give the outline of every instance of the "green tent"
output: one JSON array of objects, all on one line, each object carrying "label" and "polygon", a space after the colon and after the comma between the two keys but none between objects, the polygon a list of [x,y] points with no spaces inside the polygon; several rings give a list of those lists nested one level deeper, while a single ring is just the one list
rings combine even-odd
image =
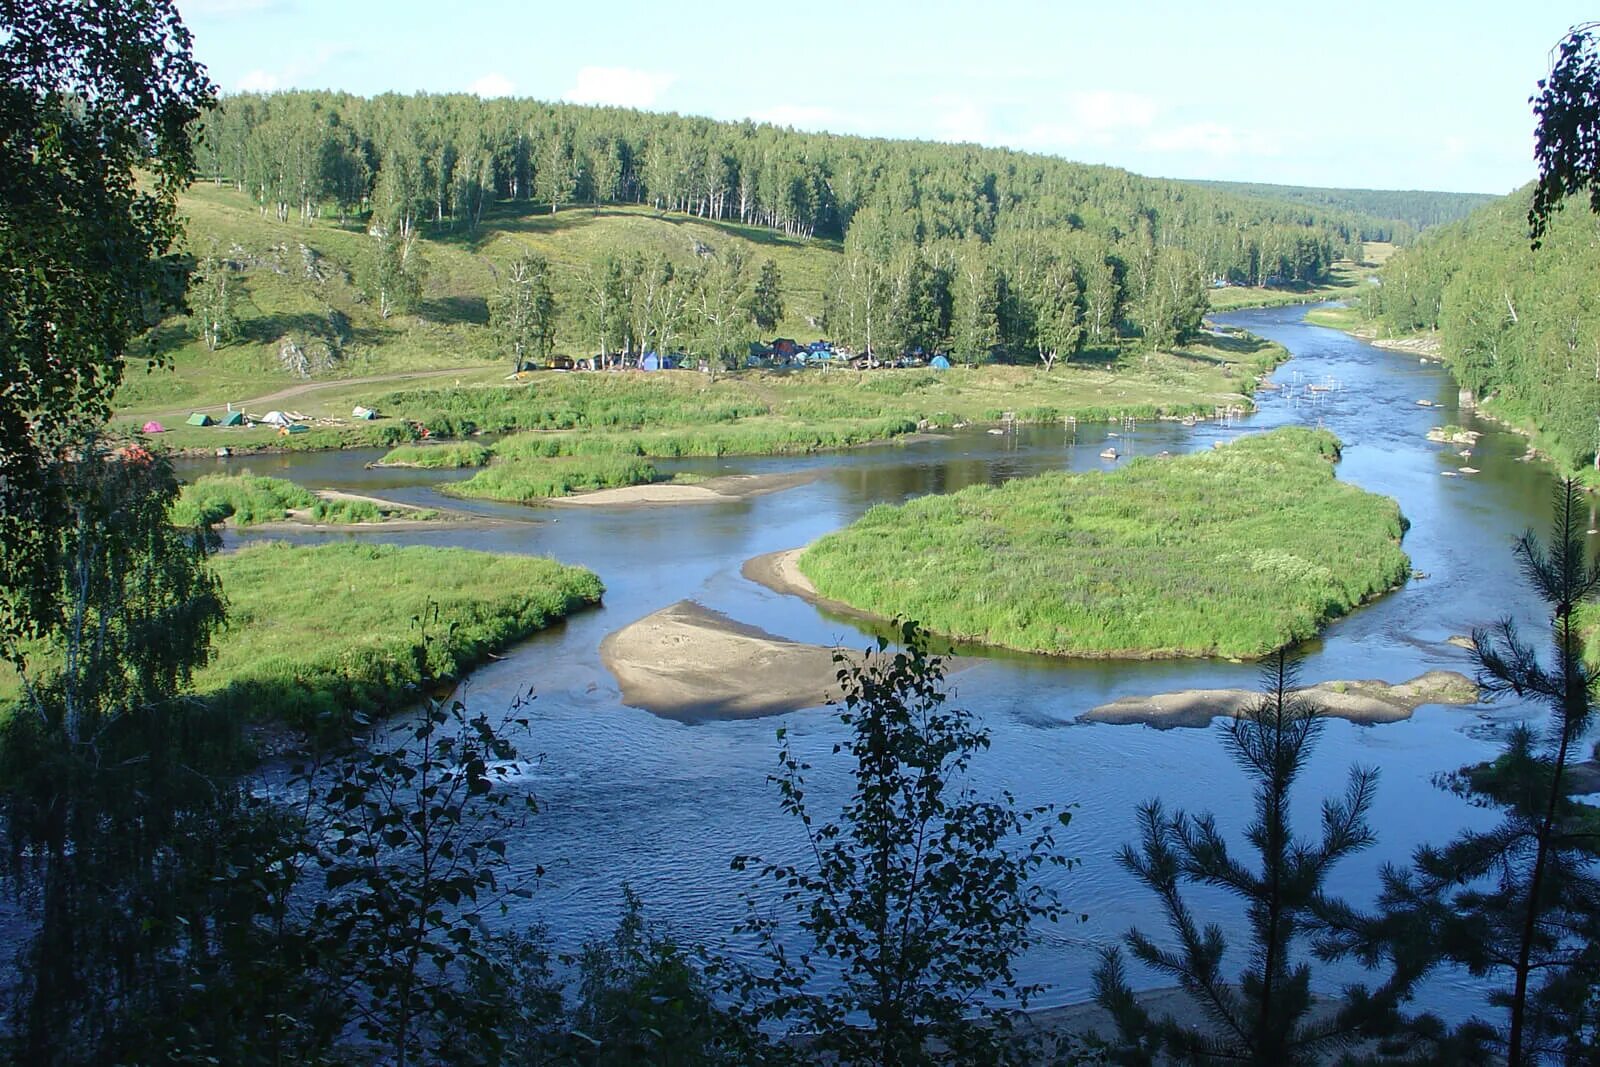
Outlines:
[{"label": "green tent", "polygon": [[227,414],[220,424],[223,426],[242,426],[245,424],[243,411],[234,411]]},{"label": "green tent", "polygon": [[195,412],[190,415],[187,420],[187,424],[193,426],[210,426],[214,424],[214,420],[207,414],[200,412]]}]

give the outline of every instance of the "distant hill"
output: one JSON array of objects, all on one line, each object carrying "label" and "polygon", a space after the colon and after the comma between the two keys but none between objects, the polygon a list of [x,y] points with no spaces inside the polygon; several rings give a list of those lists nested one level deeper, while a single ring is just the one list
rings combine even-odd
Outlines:
[{"label": "distant hill", "polygon": [[1425,229],[1461,219],[1499,197],[1488,194],[1458,193],[1418,190],[1340,189],[1222,181],[1196,181],[1191,184],[1230,194],[1257,197],[1308,205],[1325,211],[1351,214],[1364,217],[1361,238],[1365,240],[1405,244]]}]

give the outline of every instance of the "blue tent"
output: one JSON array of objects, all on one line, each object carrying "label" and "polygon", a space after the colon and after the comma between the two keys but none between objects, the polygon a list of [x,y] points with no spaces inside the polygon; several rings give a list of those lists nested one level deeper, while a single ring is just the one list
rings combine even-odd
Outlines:
[{"label": "blue tent", "polygon": [[662,359],[654,352],[649,352],[644,354],[640,361],[640,369],[643,371],[654,371],[662,369]]},{"label": "blue tent", "polygon": [[931,368],[937,370],[946,370],[950,369],[951,365],[949,361],[943,354],[934,357],[930,363]]}]

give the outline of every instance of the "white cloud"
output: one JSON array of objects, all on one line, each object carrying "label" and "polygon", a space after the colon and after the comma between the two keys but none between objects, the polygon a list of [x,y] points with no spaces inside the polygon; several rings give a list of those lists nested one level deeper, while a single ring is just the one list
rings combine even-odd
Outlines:
[{"label": "white cloud", "polygon": [[281,89],[318,87],[311,83],[321,78],[325,69],[336,60],[356,53],[356,49],[341,45],[324,44],[293,60],[279,70],[252,69],[235,82],[235,89],[244,92],[271,92]]},{"label": "white cloud", "polygon": [[1106,90],[1069,93],[1066,99],[1066,109],[1071,126],[1087,131],[1100,132],[1132,128],[1137,129],[1150,127],[1156,119],[1159,109],[1155,101],[1145,96]]},{"label": "white cloud", "polygon": [[1280,154],[1279,147],[1269,138],[1254,132],[1236,130],[1229,126],[1212,122],[1201,122],[1152,132],[1144,140],[1143,145],[1146,149],[1158,152],[1183,153],[1197,153],[1214,156],[1275,156]]},{"label": "white cloud", "polygon": [[469,92],[485,99],[511,96],[515,91],[515,84],[504,75],[498,72],[491,72],[472,82],[468,88]]},{"label": "white cloud", "polygon": [[995,143],[995,138],[991,129],[987,111],[973,102],[960,102],[937,116],[935,123],[939,140],[960,143]]},{"label": "white cloud", "polygon": [[563,94],[563,100],[573,103],[638,108],[650,108],[675,79],[672,75],[620,67],[585,67],[579,70],[574,86]]},{"label": "white cloud", "polygon": [[257,68],[247,73],[238,80],[236,87],[240,92],[270,92],[279,88],[281,83],[277,75]]}]

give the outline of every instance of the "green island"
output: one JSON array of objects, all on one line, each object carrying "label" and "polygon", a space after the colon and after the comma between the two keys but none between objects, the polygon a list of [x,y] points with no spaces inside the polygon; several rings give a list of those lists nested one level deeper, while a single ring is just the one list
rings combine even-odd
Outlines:
[{"label": "green island", "polygon": [[195,674],[195,692],[208,703],[252,717],[276,717],[302,723],[329,712],[390,709],[407,700],[407,688],[421,680],[414,650],[426,633],[426,676],[436,679],[457,678],[498,651],[601,599],[604,587],[592,572],[544,558],[416,546],[337,544],[303,547],[269,542],[219,556],[213,562],[229,603],[227,634],[215,646],[212,660]]},{"label": "green island", "polygon": [[[323,717],[394,710],[415,697],[409,690],[423,679],[416,651],[426,636],[426,677],[435,680],[458,678],[496,652],[583,608],[600,602],[604,586],[591,571],[545,558],[456,549],[346,543],[303,547],[270,541],[217,556],[211,561],[228,601],[227,629],[214,644],[210,660],[194,672],[193,693],[211,707],[257,721],[276,720],[307,728]],[[0,667],[0,714],[18,692],[18,680],[8,667]]]},{"label": "green island", "polygon": [[363,497],[335,494],[317,494],[289,480],[254,475],[248,473],[207,475],[183,486],[170,512],[173,523],[183,526],[207,526],[228,521],[239,527],[288,521],[337,525],[378,523],[397,518],[420,521],[438,518],[438,511],[383,502]]},{"label": "green island", "polygon": [[1033,652],[1096,657],[1256,656],[1314,635],[1325,622],[1407,579],[1410,564],[1400,545],[1405,523],[1395,502],[1337,481],[1333,469],[1340,443],[1328,432],[1287,427],[1195,455],[1141,458],[1111,473],[1055,473],[873,508],[852,526],[819,539],[799,557],[799,567],[820,595],[876,616],[914,618],[946,637]]}]

